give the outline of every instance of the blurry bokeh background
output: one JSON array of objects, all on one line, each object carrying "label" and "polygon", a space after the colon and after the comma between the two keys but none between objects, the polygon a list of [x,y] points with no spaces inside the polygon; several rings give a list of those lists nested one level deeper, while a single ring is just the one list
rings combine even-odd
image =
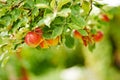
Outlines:
[{"label": "blurry bokeh background", "polygon": [[120,1],[118,0],[98,0],[99,1],[102,3],[104,1],[106,4],[106,2],[111,6],[109,10],[108,8],[108,13],[112,15],[111,22],[110,20],[109,25],[102,26],[101,30],[105,31],[104,32],[104,38],[101,42],[97,43],[95,49],[94,48],[93,52],[89,51],[87,47],[84,47],[77,39],[75,42],[76,46],[72,49],[70,49],[62,45],[48,49],[43,49],[31,48],[26,45],[24,45],[24,47],[22,50],[21,56],[14,54],[16,55],[11,55],[11,57],[9,61],[7,63],[4,68],[0,68],[0,80],[46,80],[120,80]]}]

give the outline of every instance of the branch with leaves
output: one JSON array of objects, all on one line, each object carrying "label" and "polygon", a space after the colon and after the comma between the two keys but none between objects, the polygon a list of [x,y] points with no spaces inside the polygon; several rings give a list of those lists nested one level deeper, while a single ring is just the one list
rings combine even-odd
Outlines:
[{"label": "branch with leaves", "polygon": [[[96,42],[99,42],[103,37],[103,33],[94,28],[97,24],[92,25],[92,26],[87,22],[90,21],[85,19],[91,19],[91,15],[90,14],[92,10],[93,1],[91,0],[90,1],[84,0],[82,2],[78,0],[23,0],[25,1],[20,0],[16,0],[12,1],[13,0],[8,0],[5,2],[0,1],[0,56],[5,53],[6,50],[7,52],[8,53],[6,56],[10,56],[8,54],[12,54],[16,52],[16,49],[20,47],[24,47],[24,45],[26,45],[33,48],[40,48],[38,49],[49,48],[54,46],[64,45],[69,48],[73,48],[75,45],[75,41],[76,39],[80,40],[81,44],[82,44],[87,47],[88,46],[94,46]],[[94,18],[93,16],[91,20],[95,19]],[[4,55],[3,59],[0,59],[4,61]]]}]

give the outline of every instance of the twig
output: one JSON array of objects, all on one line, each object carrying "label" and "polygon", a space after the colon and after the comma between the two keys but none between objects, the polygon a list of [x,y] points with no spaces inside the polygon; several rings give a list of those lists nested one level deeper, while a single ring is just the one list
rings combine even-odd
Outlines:
[{"label": "twig", "polygon": [[90,14],[92,10],[92,0],[90,0],[90,9],[85,19],[86,21],[87,19]]}]

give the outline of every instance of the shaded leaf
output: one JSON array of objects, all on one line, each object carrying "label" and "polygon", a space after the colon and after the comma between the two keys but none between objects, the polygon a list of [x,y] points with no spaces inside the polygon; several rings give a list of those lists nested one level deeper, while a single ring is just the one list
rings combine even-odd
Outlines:
[{"label": "shaded leaf", "polygon": [[53,31],[52,34],[52,38],[56,38],[58,36],[62,34],[63,28],[62,26],[58,27],[56,26]]},{"label": "shaded leaf", "polygon": [[65,38],[65,45],[69,48],[73,48],[75,43],[74,40],[74,38],[69,35],[66,35]]}]

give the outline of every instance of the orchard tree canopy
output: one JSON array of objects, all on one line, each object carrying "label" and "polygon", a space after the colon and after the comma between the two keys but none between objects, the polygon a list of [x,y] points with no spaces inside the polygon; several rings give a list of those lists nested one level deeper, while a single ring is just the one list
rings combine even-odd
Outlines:
[{"label": "orchard tree canopy", "polygon": [[[108,25],[108,23],[110,19],[108,15],[103,9],[106,5],[96,2],[96,0],[0,0],[0,60],[3,60],[3,66],[9,58],[9,55],[14,53],[19,52],[24,45],[28,45],[29,47],[41,49],[45,48],[49,48],[54,46],[56,47],[60,45],[64,45],[69,48],[74,48],[75,44],[75,39],[77,39],[80,41],[81,45],[83,45],[87,47],[92,51],[95,46],[95,43],[100,41],[103,37],[104,33],[98,29],[104,24]],[[99,8],[97,9],[101,10],[99,14],[93,15],[91,13],[93,8]]]}]

